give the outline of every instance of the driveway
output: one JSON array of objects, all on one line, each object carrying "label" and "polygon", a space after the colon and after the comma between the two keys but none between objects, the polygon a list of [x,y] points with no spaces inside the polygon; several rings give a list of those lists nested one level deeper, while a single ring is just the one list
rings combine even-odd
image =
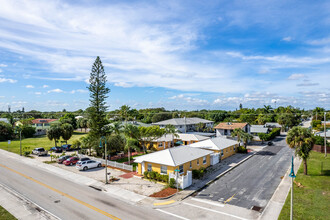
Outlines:
[{"label": "driveway", "polygon": [[222,177],[199,193],[196,198],[217,201],[249,209],[253,208],[254,206],[264,208],[267,204],[280,182],[282,177],[290,166],[293,151],[289,148],[285,142],[285,136],[280,136],[273,141],[274,145],[265,147],[254,156]]}]

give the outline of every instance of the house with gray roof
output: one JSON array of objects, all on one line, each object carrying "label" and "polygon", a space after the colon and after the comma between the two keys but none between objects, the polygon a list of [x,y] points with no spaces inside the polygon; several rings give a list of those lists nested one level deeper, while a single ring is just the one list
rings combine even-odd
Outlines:
[{"label": "house with gray roof", "polygon": [[205,124],[205,127],[208,128],[213,128],[213,126],[214,122],[209,120],[199,118],[195,117],[191,117],[193,118],[175,118],[162,121],[154,123],[151,124],[156,125],[157,125],[161,128],[165,128],[166,125],[173,125],[179,132],[184,133],[197,130],[197,125],[200,123]]},{"label": "house with gray roof", "polygon": [[254,136],[258,136],[259,133],[265,133],[265,134],[269,133],[269,128],[264,125],[251,125],[250,129],[250,133]]}]

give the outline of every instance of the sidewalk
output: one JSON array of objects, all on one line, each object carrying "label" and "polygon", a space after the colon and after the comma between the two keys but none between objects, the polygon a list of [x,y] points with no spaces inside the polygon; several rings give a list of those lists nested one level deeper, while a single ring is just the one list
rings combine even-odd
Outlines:
[{"label": "sidewalk", "polygon": [[[291,166],[290,166],[281,182],[274,193],[272,197],[268,203],[265,209],[261,215],[259,219],[260,220],[278,219],[279,216],[286,199],[289,193],[291,186],[291,178],[288,176],[291,170]],[[295,174],[296,174],[301,164],[302,160],[297,157],[294,160],[294,170]]]},{"label": "sidewalk", "polygon": [[146,196],[140,195],[135,193],[115,186],[110,184],[108,186],[104,183],[88,177],[59,168],[52,165],[46,164],[31,158],[22,157],[14,153],[8,152],[0,149],[0,154],[2,154],[21,161],[24,163],[34,166],[52,173],[63,178],[81,185],[85,185],[102,190],[112,196],[130,203],[136,203],[146,198]]},{"label": "sidewalk", "polygon": [[43,210],[35,204],[15,192],[4,186],[3,187],[0,183],[0,205],[4,208],[15,217],[18,219],[22,219],[27,220],[29,219],[34,220],[53,220],[58,219],[58,218],[47,212]]}]

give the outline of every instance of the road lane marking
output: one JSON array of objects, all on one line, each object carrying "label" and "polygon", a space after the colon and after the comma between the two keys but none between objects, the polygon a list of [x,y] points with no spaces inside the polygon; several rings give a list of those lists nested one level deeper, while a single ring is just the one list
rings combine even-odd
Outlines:
[{"label": "road lane marking", "polygon": [[168,201],[160,203],[155,203],[152,205],[157,206],[166,205],[171,204],[177,202],[175,200],[172,200]]},{"label": "road lane marking", "polygon": [[235,218],[243,220],[247,220],[247,219],[237,216],[223,212],[207,208],[199,206],[192,204],[184,202],[183,203],[183,204],[191,206],[202,209],[213,212],[229,216]]},{"label": "road lane marking", "polygon": [[224,203],[225,204],[231,201],[237,193],[234,194],[234,195],[227,199]]},{"label": "road lane marking", "polygon": [[93,206],[70,195],[54,188],[33,178],[26,175],[8,167],[4,165],[0,164],[0,166],[28,179],[51,190],[60,194],[68,198],[85,206],[99,213],[111,218],[111,219],[116,220],[120,220],[120,219],[104,211]]},{"label": "road lane marking", "polygon": [[224,204],[217,203],[215,202],[205,200],[201,199],[193,198],[190,200],[192,200],[208,204],[214,205],[215,206],[224,207]]},{"label": "road lane marking", "polygon": [[187,220],[191,220],[189,219],[178,215],[165,211],[160,209],[156,209],[156,210],[164,213],[175,217],[180,219]]}]

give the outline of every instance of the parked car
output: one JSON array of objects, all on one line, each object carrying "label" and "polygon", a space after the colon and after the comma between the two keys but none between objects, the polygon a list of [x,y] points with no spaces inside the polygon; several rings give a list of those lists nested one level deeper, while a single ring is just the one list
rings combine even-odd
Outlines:
[{"label": "parked car", "polygon": [[273,145],[273,142],[270,141],[266,144],[269,146]]},{"label": "parked car", "polygon": [[60,153],[64,150],[60,147],[54,147],[50,148],[50,151],[52,151],[56,153]]},{"label": "parked car", "polygon": [[89,160],[85,161],[80,161],[76,164],[76,168],[79,170],[87,171],[85,170],[98,167],[101,167],[101,162],[92,160]]},{"label": "parked car", "polygon": [[57,162],[60,164],[61,164],[66,160],[70,158],[72,156],[66,155],[64,156],[62,156],[58,158]]},{"label": "parked car", "polygon": [[77,157],[71,157],[69,158],[62,163],[67,166],[71,165],[75,165],[79,160],[79,158]]},{"label": "parked car", "polygon": [[65,151],[71,151],[72,150],[71,146],[73,145],[67,144],[63,145],[62,144],[62,149]]},{"label": "parked car", "polygon": [[47,155],[48,153],[48,151],[43,148],[34,148],[36,149],[32,150],[32,154],[34,154],[40,156]]},{"label": "parked car", "polygon": [[83,157],[82,159],[81,157],[79,161],[86,161],[91,160],[91,159],[87,157]]}]

